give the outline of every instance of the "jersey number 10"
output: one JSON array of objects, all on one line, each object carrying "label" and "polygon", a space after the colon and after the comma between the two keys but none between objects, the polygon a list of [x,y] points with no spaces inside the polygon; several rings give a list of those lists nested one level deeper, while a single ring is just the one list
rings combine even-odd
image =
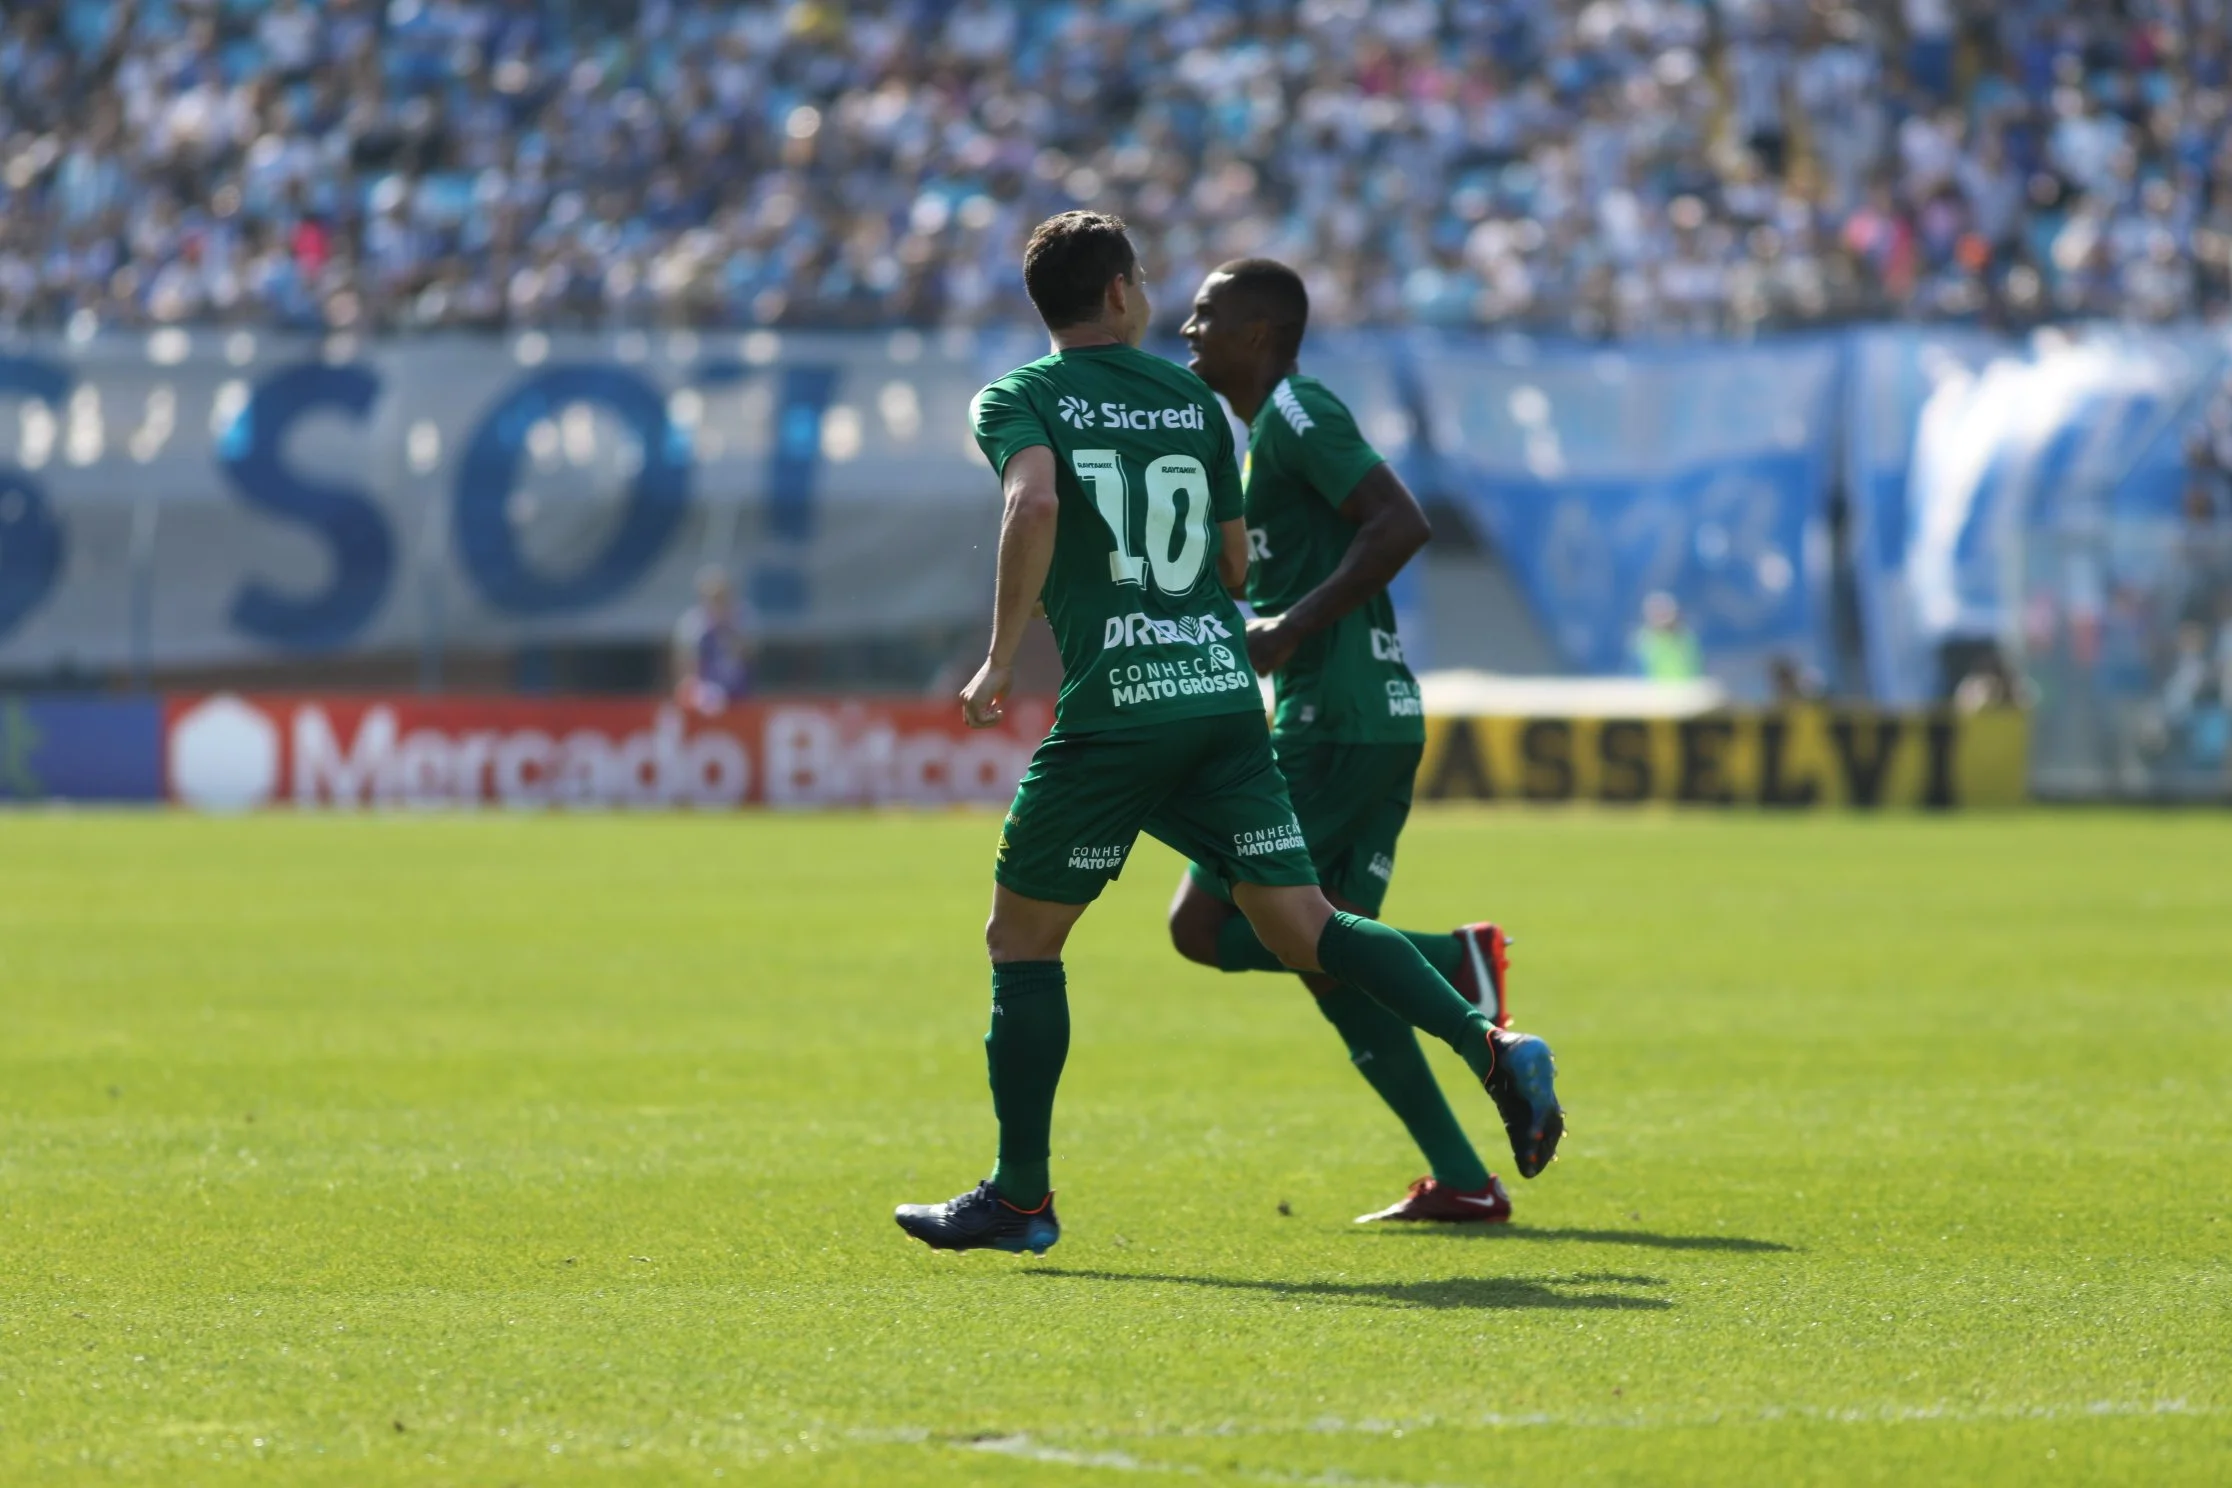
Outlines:
[{"label": "jersey number 10", "polygon": [[1118,452],[1111,450],[1075,450],[1071,460],[1080,479],[1091,489],[1095,505],[1116,541],[1109,562],[1113,581],[1142,586],[1150,568],[1157,588],[1172,596],[1188,594],[1198,581],[1210,551],[1210,521],[1207,473],[1200,461],[1190,456],[1174,454],[1155,457],[1145,462],[1146,509],[1144,558],[1131,548],[1130,491]]}]

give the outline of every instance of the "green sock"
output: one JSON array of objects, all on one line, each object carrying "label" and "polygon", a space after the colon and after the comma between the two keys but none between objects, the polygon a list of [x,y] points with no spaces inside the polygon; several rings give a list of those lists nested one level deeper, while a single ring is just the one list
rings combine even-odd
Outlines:
[{"label": "green sock", "polygon": [[1319,1010],[1345,1040],[1353,1064],[1390,1109],[1398,1116],[1426,1159],[1435,1179],[1462,1192],[1475,1193],[1487,1187],[1490,1174],[1454,1117],[1410,1025],[1357,989],[1343,984],[1317,996]]},{"label": "green sock", "polygon": [[1455,990],[1404,935],[1386,926],[1338,911],[1327,922],[1317,946],[1319,963],[1326,973],[1361,990],[1413,1026],[1449,1044],[1483,1080],[1494,1065],[1488,1038],[1490,1019]]},{"label": "green sock", "polygon": [[988,1070],[999,1129],[999,1153],[992,1180],[1001,1197],[1022,1208],[1036,1207],[1049,1191],[1050,1125],[1056,1089],[1066,1058],[1070,1032],[1064,966],[1059,960],[997,963],[992,967],[993,1001],[991,1024],[986,1039]]},{"label": "green sock", "polygon": [[1451,932],[1430,933],[1407,931],[1399,931],[1421,954],[1439,975],[1446,980],[1453,980],[1462,962],[1463,952],[1456,935]]},{"label": "green sock", "polygon": [[[1217,958],[1220,969],[1228,972],[1288,970],[1283,963],[1263,945],[1245,916],[1236,914],[1220,925],[1217,936]],[[1434,969],[1446,979],[1453,977],[1461,963],[1462,952],[1454,933],[1396,931],[1415,946]]]}]

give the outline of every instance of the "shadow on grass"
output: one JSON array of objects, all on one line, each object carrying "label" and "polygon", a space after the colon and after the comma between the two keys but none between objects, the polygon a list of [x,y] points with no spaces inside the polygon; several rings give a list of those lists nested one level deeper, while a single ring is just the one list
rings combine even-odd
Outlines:
[{"label": "shadow on grass", "polygon": [[1662,1278],[1605,1275],[1559,1281],[1518,1278],[1459,1278],[1395,1282],[1284,1281],[1041,1267],[1020,1273],[1029,1277],[1189,1286],[1264,1293],[1275,1298],[1320,1299],[1396,1308],[1499,1310],[1670,1310],[1675,1304],[1657,1296],[1609,1292],[1577,1292],[1565,1289],[1576,1281],[1651,1286],[1666,1285]]},{"label": "shadow on grass", "polygon": [[1447,1239],[1473,1239],[1492,1242],[1558,1242],[1625,1245],[1652,1249],[1760,1253],[1793,1253],[1799,1248],[1782,1242],[1737,1236],[1667,1234],[1645,1231],[1473,1224],[1459,1225],[1413,1223],[1361,1226],[1350,1233],[1360,1236],[1432,1235]]}]

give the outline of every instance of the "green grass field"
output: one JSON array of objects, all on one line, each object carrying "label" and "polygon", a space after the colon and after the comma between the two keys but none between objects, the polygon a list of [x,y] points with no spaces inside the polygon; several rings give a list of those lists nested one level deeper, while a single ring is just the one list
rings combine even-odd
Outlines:
[{"label": "green grass field", "polygon": [[[1184,966],[1160,928],[1176,860],[1145,845],[1070,948],[1076,1040],[1055,1132],[1065,1238],[1044,1260],[932,1254],[891,1225],[894,1202],[943,1198],[983,1176],[993,1141],[980,1044],[988,995],[979,946],[991,817],[0,818],[0,1483],[230,1484],[912,1483],[2216,1482],[2232,1480],[2232,833],[2224,815],[2039,814],[1940,821],[1447,813],[1414,824],[1389,917],[1431,929],[1491,912],[1515,927],[1520,1021],[1556,1046],[1574,1126],[1558,1165],[1517,1192],[1518,1223],[1493,1233],[1360,1231],[1349,1217],[1395,1198],[1419,1163],[1292,981]],[[1493,1163],[1509,1163],[1489,1106],[1445,1051],[1436,1064]]]}]

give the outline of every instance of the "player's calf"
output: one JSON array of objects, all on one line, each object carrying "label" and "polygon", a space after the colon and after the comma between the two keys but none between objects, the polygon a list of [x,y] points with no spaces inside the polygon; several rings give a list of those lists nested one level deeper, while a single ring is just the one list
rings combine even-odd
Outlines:
[{"label": "player's calf", "polygon": [[1258,940],[1285,968],[1305,972],[1321,971],[1320,948],[1327,926],[1335,918],[1336,910],[1317,885],[1271,886],[1240,882],[1234,886],[1235,899]]},{"label": "player's calf", "polygon": [[1060,958],[1068,934],[1089,905],[1053,902],[1031,898],[995,883],[992,909],[984,936],[989,957],[995,964],[1010,961],[1054,961]]},{"label": "player's calf", "polygon": [[1224,924],[1238,913],[1232,906],[1197,888],[1190,873],[1182,877],[1169,909],[1168,926],[1174,948],[1188,961],[1214,968],[1222,968],[1219,940]]}]

